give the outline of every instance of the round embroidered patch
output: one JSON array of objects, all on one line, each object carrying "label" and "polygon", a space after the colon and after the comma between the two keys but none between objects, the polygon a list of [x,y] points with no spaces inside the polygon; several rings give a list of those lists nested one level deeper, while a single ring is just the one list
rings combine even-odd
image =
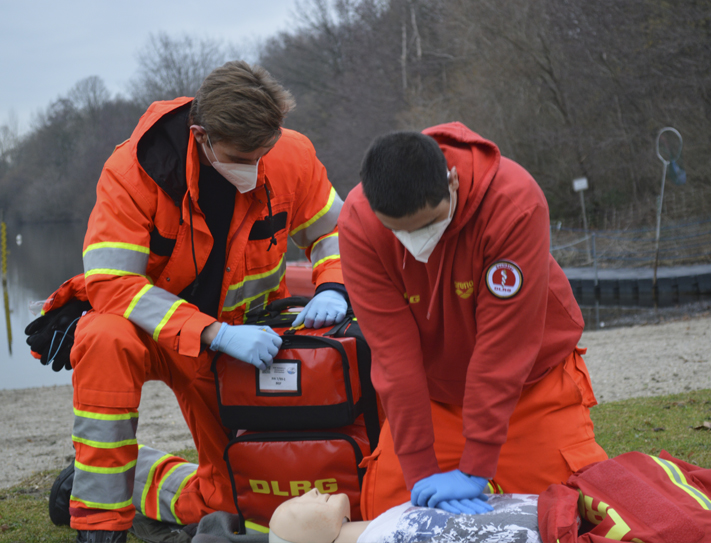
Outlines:
[{"label": "round embroidered patch", "polygon": [[521,288],[523,280],[522,273],[519,267],[512,262],[503,260],[494,263],[488,269],[486,273],[486,283],[489,291],[495,296],[499,298],[510,298],[516,295]]}]

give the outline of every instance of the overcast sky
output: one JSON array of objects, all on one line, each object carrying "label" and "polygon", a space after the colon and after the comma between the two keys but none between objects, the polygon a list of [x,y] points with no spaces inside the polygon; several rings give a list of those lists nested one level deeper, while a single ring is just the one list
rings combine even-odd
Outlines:
[{"label": "overcast sky", "polygon": [[14,110],[22,132],[27,130],[34,115],[66,92],[79,80],[94,75],[101,77],[111,93],[126,93],[127,81],[136,74],[136,53],[144,47],[151,33],[166,32],[173,38],[186,34],[198,38],[220,39],[247,48],[250,44],[288,28],[296,10],[296,0],[203,0],[192,2],[181,0],[123,0],[119,2],[104,0],[0,0],[0,125],[8,123]]}]

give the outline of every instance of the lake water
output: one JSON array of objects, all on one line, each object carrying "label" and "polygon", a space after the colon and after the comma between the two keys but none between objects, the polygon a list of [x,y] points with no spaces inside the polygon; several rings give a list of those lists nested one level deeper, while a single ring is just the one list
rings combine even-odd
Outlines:
[{"label": "lake water", "polygon": [[[30,355],[30,350],[23,330],[35,317],[29,310],[29,302],[46,299],[63,281],[83,271],[81,255],[85,224],[64,224],[23,225],[7,225],[8,260],[7,265],[7,291],[3,290],[3,306],[0,334],[0,389],[17,388],[71,384],[71,372],[64,370],[57,373],[44,366]],[[21,246],[16,243],[18,233],[22,238]]]},{"label": "lake water", "polygon": [[[30,355],[30,350],[25,341],[24,329],[35,317],[29,310],[30,302],[44,300],[65,280],[83,271],[81,255],[85,224],[67,224],[17,225],[8,224],[8,265],[7,290],[3,292],[4,309],[0,331],[0,389],[21,388],[71,384],[71,372],[64,370],[57,373],[44,366]],[[698,313],[711,311],[711,297],[701,297],[692,304],[670,308],[582,306],[587,329],[592,330],[615,326],[627,326],[641,322],[657,322],[670,318],[678,318],[688,311]],[[22,243],[18,246],[16,239],[18,234],[22,236]]]}]

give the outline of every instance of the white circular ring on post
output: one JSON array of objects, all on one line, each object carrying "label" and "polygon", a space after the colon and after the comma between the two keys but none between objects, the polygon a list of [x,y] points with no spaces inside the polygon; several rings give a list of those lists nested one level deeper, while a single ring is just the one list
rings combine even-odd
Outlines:
[{"label": "white circular ring on post", "polygon": [[[683,145],[683,140],[681,135],[678,130],[672,127],[665,127],[659,131],[656,140],[656,153],[659,159],[667,166],[672,161],[678,160],[681,156],[682,149]],[[680,144],[679,147],[678,154],[672,158],[670,155],[670,160],[667,160],[661,155],[659,147],[660,137],[666,132],[671,132],[675,134],[679,139]]]}]

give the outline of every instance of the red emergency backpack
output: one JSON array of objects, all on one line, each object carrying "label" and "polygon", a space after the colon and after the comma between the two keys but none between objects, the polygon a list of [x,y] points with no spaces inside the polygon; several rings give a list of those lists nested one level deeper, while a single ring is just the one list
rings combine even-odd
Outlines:
[{"label": "red emergency backpack", "polygon": [[248,323],[270,325],[284,340],[270,371],[261,372],[252,366],[223,355],[212,360],[222,424],[232,430],[232,439],[226,449],[224,457],[228,465],[236,508],[249,527],[267,526],[272,513],[281,502],[316,488],[323,492],[342,492],[349,496],[353,520],[360,520],[360,492],[364,470],[358,464],[377,447],[382,419],[376,394],[370,379],[370,352],[351,309],[343,321],[330,328],[292,330],[290,326],[297,314],[288,309],[306,305],[308,298],[288,298],[271,303],[263,315]]}]

